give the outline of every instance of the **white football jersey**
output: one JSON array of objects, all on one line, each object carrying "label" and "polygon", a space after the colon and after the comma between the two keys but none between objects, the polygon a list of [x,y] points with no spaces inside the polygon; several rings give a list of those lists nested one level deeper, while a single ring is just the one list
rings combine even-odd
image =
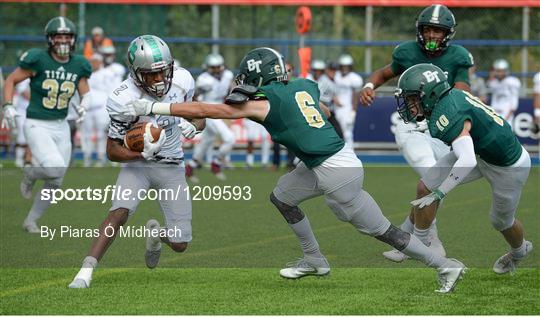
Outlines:
[{"label": "white football jersey", "polygon": [[117,84],[113,85],[110,86],[115,87],[117,87],[124,79],[127,71],[125,67],[122,65],[118,63],[115,62],[111,64],[105,67],[105,68],[110,70],[115,76],[115,80]]},{"label": "white football jersey", "polygon": [[517,109],[519,100],[519,92],[521,85],[519,79],[513,76],[507,76],[501,80],[493,79],[488,82],[488,87],[491,92],[491,107],[500,115],[506,118],[511,110],[515,111]]},{"label": "white football jersey", "polygon": [[352,102],[353,92],[357,92],[360,91],[363,84],[363,80],[361,76],[354,72],[350,72],[343,76],[339,70],[335,75],[335,80],[337,87],[337,97],[339,101],[342,106],[348,108],[352,108]]},{"label": "white football jersey", "polygon": [[118,86],[118,84],[112,85],[115,80],[115,75],[110,68],[100,68],[92,73],[88,81],[89,86],[90,90],[89,92],[90,96],[90,103],[87,110],[105,109],[108,97],[114,88]]},{"label": "white football jersey", "polygon": [[234,76],[230,70],[224,70],[220,78],[217,78],[207,72],[202,73],[197,79],[196,83],[196,87],[199,92],[198,100],[209,103],[223,103],[225,99],[229,92],[230,87]]},{"label": "white football jersey", "polygon": [[108,135],[110,138],[123,140],[126,132],[134,124],[138,122],[151,122],[156,123],[165,130],[166,136],[166,140],[161,149],[157,154],[158,161],[178,161],[183,158],[182,144],[181,139],[181,131],[178,125],[182,119],[178,117],[157,115],[137,117],[122,115],[121,111],[125,109],[127,104],[138,99],[145,99],[158,102],[180,103],[192,100],[194,93],[194,80],[190,73],[184,68],[178,68],[174,70],[172,86],[167,94],[159,100],[148,95],[144,91],[137,87],[131,76],[127,79],[110,94],[107,103],[107,110],[111,119]]},{"label": "white football jersey", "polygon": [[16,109],[18,113],[23,114],[25,117],[26,113],[26,108],[28,107],[29,103],[30,100],[24,97],[24,93],[30,91],[30,78],[28,78],[18,83],[15,87],[15,93],[13,97],[13,104]]},{"label": "white football jersey", "polygon": [[539,72],[537,73],[536,73],[533,79],[533,90],[535,94],[540,94],[540,72]]}]

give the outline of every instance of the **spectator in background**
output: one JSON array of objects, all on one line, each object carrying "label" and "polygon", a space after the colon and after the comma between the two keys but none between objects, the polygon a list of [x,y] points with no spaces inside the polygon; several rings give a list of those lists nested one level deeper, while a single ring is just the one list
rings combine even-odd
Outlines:
[{"label": "spectator in background", "polygon": [[16,141],[15,148],[15,166],[22,167],[26,165],[31,166],[31,153],[28,147],[23,128],[26,117],[26,113],[30,100],[30,79],[28,78],[15,85],[15,93],[13,97],[13,104],[18,114],[16,118],[17,122],[17,129],[12,131],[15,136]]},{"label": "spectator in background", "polygon": [[115,46],[111,44],[112,45],[107,45],[101,46],[98,50],[99,54],[103,55],[103,67],[108,69],[112,73],[115,75],[115,84],[111,84],[110,86],[115,87],[119,86],[124,79],[126,74],[126,68],[122,64],[115,62],[116,56],[116,51]]},{"label": "spectator in background", "polygon": [[336,75],[335,81],[337,84],[337,96],[340,104],[335,108],[336,120],[340,123],[346,145],[352,148],[354,148],[353,133],[356,115],[356,111],[360,98],[360,94],[363,83],[362,77],[353,71],[353,66],[354,62],[352,57],[353,56],[346,54],[340,56],[338,62],[339,66],[339,70]]},{"label": "spectator in background", "polygon": [[508,62],[504,59],[497,59],[493,64],[488,85],[491,95],[491,107],[512,126],[515,111],[517,110],[519,101],[519,92],[521,85],[521,83],[517,77],[510,75],[510,67]]},{"label": "spectator in background", "polygon": [[104,36],[104,29],[98,26],[95,26],[91,32],[91,38],[87,39],[84,46],[84,50],[83,55],[89,60],[95,52],[96,53],[101,46],[113,46],[112,40]]},{"label": "spectator in background", "polygon": [[487,103],[488,91],[485,81],[482,77],[477,76],[476,71],[476,65],[475,65],[469,68],[469,77],[471,93],[479,98],[483,103]]}]

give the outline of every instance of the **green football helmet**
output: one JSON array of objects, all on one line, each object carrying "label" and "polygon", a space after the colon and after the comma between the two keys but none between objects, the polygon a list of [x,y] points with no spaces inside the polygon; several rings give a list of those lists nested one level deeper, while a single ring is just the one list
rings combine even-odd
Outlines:
[{"label": "green football helmet", "polygon": [[[128,48],[127,56],[126,60],[130,74],[136,85],[150,95],[156,98],[162,98],[171,88],[174,69],[174,60],[171,54],[168,46],[163,40],[156,36],[152,35],[144,35],[136,38],[132,41]],[[147,82],[147,76],[161,71],[163,80],[151,84]]]},{"label": "green football helmet", "polygon": [[240,85],[249,85],[259,87],[266,85],[274,81],[287,81],[288,79],[283,58],[276,50],[266,47],[260,47],[248,52],[241,62],[239,68],[239,72],[236,78],[236,83]]},{"label": "green football helmet", "polygon": [[[440,68],[432,64],[417,64],[407,69],[400,77],[398,81],[398,85],[394,93],[396,98],[397,106],[397,110],[402,119],[406,122],[414,122],[423,120],[423,116],[429,118],[433,109],[442,96],[452,89],[445,74]],[[422,119],[419,115],[418,107],[420,107],[423,114]]]},{"label": "green football helmet", "polygon": [[[74,23],[70,20],[64,17],[59,16],[52,19],[47,23],[45,29],[45,33],[49,49],[50,50],[54,50],[54,52],[60,56],[67,56],[75,50],[75,45],[77,37],[77,31]],[[59,34],[64,34],[71,35],[71,39],[65,40],[55,40],[54,37]]]},{"label": "green football helmet", "polygon": [[[423,50],[430,53],[441,51],[447,48],[450,40],[455,36],[455,28],[457,24],[453,14],[446,6],[437,4],[436,5],[432,5],[424,9],[419,15],[416,21],[416,27],[417,31],[416,33],[417,41]],[[428,26],[444,29],[446,33],[440,44],[435,41],[429,41],[423,37],[423,27]]]}]

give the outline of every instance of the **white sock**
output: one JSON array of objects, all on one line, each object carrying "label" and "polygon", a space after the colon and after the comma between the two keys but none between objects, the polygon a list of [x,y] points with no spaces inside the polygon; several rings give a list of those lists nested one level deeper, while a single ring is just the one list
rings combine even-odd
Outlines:
[{"label": "white sock", "polygon": [[89,286],[92,279],[92,275],[93,271],[97,266],[98,262],[97,259],[91,256],[87,256],[83,261],[82,267],[81,268],[77,274],[74,279],[80,279],[84,280],[87,284]]},{"label": "white sock", "polygon": [[414,236],[416,236],[424,245],[429,246],[429,234],[430,228],[426,229],[418,229],[415,225],[414,227]]},{"label": "white sock", "polygon": [[411,222],[410,217],[408,214],[406,218],[404,221],[400,226],[400,229],[405,232],[412,234],[414,231],[414,224]]},{"label": "white sock", "polygon": [[451,267],[454,263],[450,261],[450,260],[435,253],[425,245],[417,238],[411,234],[409,244],[400,252],[402,252],[411,257],[421,261],[430,267],[438,268],[445,267]]},{"label": "white sock", "polygon": [[246,163],[249,165],[253,165],[254,163],[254,155],[252,153],[248,153],[246,157]]},{"label": "white sock", "polygon": [[511,250],[510,252],[513,258],[518,259],[523,258],[526,254],[526,247],[525,240],[523,240],[521,245],[517,248],[511,248]]}]

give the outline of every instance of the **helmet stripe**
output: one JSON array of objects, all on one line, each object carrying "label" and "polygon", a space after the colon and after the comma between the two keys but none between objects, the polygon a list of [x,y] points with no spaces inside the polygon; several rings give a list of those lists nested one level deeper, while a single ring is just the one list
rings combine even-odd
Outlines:
[{"label": "helmet stripe", "polygon": [[273,49],[268,47],[264,48],[270,51],[278,58],[281,69],[281,70],[284,74],[286,71],[285,66],[283,62],[283,59],[280,53]]},{"label": "helmet stripe", "polygon": [[66,25],[64,17],[60,17],[60,27],[61,29],[65,29],[66,27]]},{"label": "helmet stripe", "polygon": [[436,4],[430,20],[431,22],[438,23],[439,21],[439,15],[441,7],[441,5],[440,4]]}]

